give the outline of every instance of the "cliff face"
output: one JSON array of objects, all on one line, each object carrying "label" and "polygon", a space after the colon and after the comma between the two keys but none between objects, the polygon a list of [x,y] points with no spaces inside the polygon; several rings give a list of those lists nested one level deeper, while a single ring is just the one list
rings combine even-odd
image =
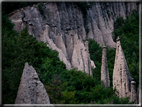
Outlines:
[{"label": "cliff face", "polygon": [[117,3],[113,2],[115,3],[93,3],[92,8],[88,10],[88,26],[90,30],[88,36],[90,38],[94,38],[97,42],[98,43],[101,45],[103,45],[103,44],[107,46],[108,47],[115,47],[115,43],[112,38],[113,37],[112,33],[114,28],[114,21],[115,21],[117,17],[123,17],[125,19],[127,15],[131,13],[133,9],[138,9],[138,5],[137,7],[136,3],[122,3],[124,2]]},{"label": "cliff face", "polygon": [[66,65],[67,69],[70,69],[76,67],[80,70],[81,70],[91,75],[92,74],[91,67],[91,66],[95,67],[95,62],[91,61],[90,58],[88,48],[88,43],[85,43],[84,40],[86,37],[95,39],[97,43],[101,45],[105,45],[109,47],[115,47],[115,43],[112,38],[114,36],[111,34],[113,30],[113,23],[117,16],[118,17],[124,17],[135,9],[137,10],[137,6],[136,3],[92,3],[91,2],[92,6],[87,12],[87,18],[88,28],[90,29],[88,34],[86,36],[86,32],[84,27],[84,23],[81,11],[77,5],[73,3],[68,4],[66,3],[43,3],[41,7],[37,5],[33,5],[32,7],[28,7],[22,8],[11,13],[10,18],[15,25],[14,29],[18,31],[19,31],[26,27],[28,28],[29,33],[33,35],[39,42],[43,41],[44,42],[48,42],[48,45],[51,49],[56,50],[59,52],[59,56],[60,60],[64,62]]}]

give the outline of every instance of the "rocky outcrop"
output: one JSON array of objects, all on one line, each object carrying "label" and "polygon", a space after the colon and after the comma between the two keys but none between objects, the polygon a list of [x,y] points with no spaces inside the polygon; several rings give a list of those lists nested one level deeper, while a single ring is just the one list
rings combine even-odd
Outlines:
[{"label": "rocky outcrop", "polygon": [[[86,37],[90,38],[94,38],[96,42],[97,42],[101,45],[105,45],[109,47],[115,47],[115,43],[112,38],[114,36],[111,34],[113,30],[113,23],[117,16],[118,17],[124,17],[127,15],[127,11],[132,11],[132,9],[137,9],[136,3],[92,3],[91,2],[92,6],[87,12],[87,17],[88,27],[90,30],[88,34],[87,35],[85,29],[84,24],[84,20],[82,16],[82,14],[79,8],[76,4],[77,3],[52,3],[46,2],[48,3],[42,3],[41,9],[37,8],[40,6],[36,5],[31,6],[33,7],[28,7],[22,8],[11,13],[9,18],[10,18],[15,25],[14,28],[15,30],[20,31],[24,28],[27,27],[29,33],[33,35],[39,42],[43,41],[44,42],[48,42],[48,45],[51,49],[56,50],[59,52],[59,56],[60,60],[64,62],[66,64],[66,68],[69,69],[76,67],[80,70],[81,70],[91,75],[91,70],[90,61],[90,57],[87,51],[86,52],[86,48],[84,40]],[[95,68],[95,66],[92,60],[91,63]]]},{"label": "rocky outcrop", "polygon": [[102,46],[104,45],[108,47],[112,47],[115,48],[115,43],[112,38],[113,38],[114,34],[113,36],[112,34],[114,27],[114,21],[115,21],[117,17],[123,17],[125,19],[127,15],[131,13],[133,9],[138,10],[138,5],[135,3],[129,3],[123,2],[115,3],[117,2],[106,3],[102,2],[100,3],[94,2],[96,3],[90,3],[92,6],[88,11],[87,13],[88,21],[87,20],[88,24],[89,32],[87,36],[90,38],[95,39],[96,42]]},{"label": "rocky outcrop", "polygon": [[137,102],[137,94],[135,88],[135,87],[136,82],[135,81],[131,81],[131,92],[130,101],[135,101],[136,104]]},{"label": "rocky outcrop", "polygon": [[113,88],[116,88],[117,92],[116,94],[120,96],[118,97],[130,97],[130,101],[132,101],[136,100],[136,95],[135,84],[134,86],[135,82],[134,80],[133,82],[133,78],[130,75],[129,68],[128,70],[127,62],[126,62],[124,54],[121,46],[120,40],[119,36],[116,41],[117,42],[116,45],[116,52],[115,61],[113,73]]},{"label": "rocky outcrop", "polygon": [[141,89],[138,85],[137,92],[137,96],[136,94],[137,98],[137,104],[141,104],[140,103],[142,104],[142,101],[141,94],[142,96]]},{"label": "rocky outcrop", "polygon": [[108,70],[107,58],[106,54],[107,56],[107,51],[106,46],[103,46],[102,55],[102,59],[101,72],[101,81],[102,81],[104,86],[107,88],[110,86],[109,71]]},{"label": "rocky outcrop", "polygon": [[17,94],[16,101],[15,99],[15,104],[50,104],[49,96],[48,95],[44,87],[44,86],[39,79],[39,78],[34,68],[27,63],[25,63],[25,65],[21,79],[21,80]]}]

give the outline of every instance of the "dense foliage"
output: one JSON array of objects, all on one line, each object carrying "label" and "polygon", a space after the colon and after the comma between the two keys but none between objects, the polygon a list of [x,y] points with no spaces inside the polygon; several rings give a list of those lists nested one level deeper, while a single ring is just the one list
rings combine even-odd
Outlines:
[{"label": "dense foliage", "polygon": [[129,14],[124,20],[122,17],[118,18],[117,19],[114,24],[115,28],[113,33],[115,36],[115,40],[119,35],[120,39],[122,48],[125,55],[125,59],[126,59],[129,70],[131,75],[134,79],[135,82],[136,80],[136,88],[138,87],[139,83],[139,15],[137,11],[135,9],[130,16]]},{"label": "dense foliage", "polygon": [[[24,65],[27,62],[35,68],[38,74],[40,79],[43,83],[46,89],[50,99],[51,103],[56,104],[62,103],[65,104],[70,104],[68,103],[74,104],[78,103],[83,104],[87,103],[100,104],[108,103],[121,104],[128,103],[128,98],[119,98],[115,95],[114,94],[115,90],[112,89],[112,83],[110,88],[108,88],[108,89],[101,85],[100,77],[101,55],[102,50],[97,43],[93,40],[89,40],[89,49],[91,57],[91,58],[95,63],[97,68],[93,70],[93,78],[87,74],[77,70],[76,68],[71,70],[66,70],[66,66],[63,62],[59,60],[58,56],[58,52],[50,49],[51,48],[47,47],[47,43],[42,43],[44,42],[39,43],[36,39],[36,38],[31,35],[29,35],[26,28],[24,29],[19,33],[15,32],[17,31],[12,30],[14,25],[11,22],[5,14],[3,12],[2,17],[2,92],[3,94],[2,99],[2,103],[7,104],[13,104],[16,98],[21,76],[23,71]],[[114,64],[115,50],[109,49],[106,51],[110,54],[107,54],[108,59],[108,63],[110,75],[110,78],[112,78],[112,72]]]}]

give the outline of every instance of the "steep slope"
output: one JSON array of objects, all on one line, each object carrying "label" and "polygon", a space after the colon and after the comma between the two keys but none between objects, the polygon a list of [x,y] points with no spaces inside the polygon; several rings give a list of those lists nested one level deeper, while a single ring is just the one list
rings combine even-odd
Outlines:
[{"label": "steep slope", "polygon": [[95,67],[94,63],[91,63],[90,57],[88,53],[88,46],[87,44],[86,46],[84,41],[86,37],[90,38],[94,38],[101,46],[105,45],[109,47],[115,47],[115,43],[112,38],[114,36],[111,34],[113,30],[113,23],[116,18],[121,16],[125,18],[127,14],[133,10],[133,9],[137,9],[137,7],[136,3],[89,3],[93,6],[87,11],[87,21],[89,30],[88,34],[86,33],[84,25],[84,21],[80,9],[76,4],[77,3],[44,3],[40,4],[34,5],[32,7],[28,7],[22,8],[13,12],[10,14],[10,18],[15,25],[14,29],[18,31],[19,31],[26,27],[28,28],[28,32],[34,36],[35,36],[38,41],[48,42],[48,45],[51,49],[56,50],[59,52],[59,56],[60,60],[64,62],[66,64],[66,68],[69,69],[76,67],[80,70],[92,75],[91,66]]},{"label": "steep slope", "polygon": [[109,47],[115,47],[115,43],[112,38],[113,37],[112,33],[114,28],[114,24],[113,24],[117,17],[123,17],[125,20],[126,16],[126,15],[130,14],[134,9],[137,10],[138,8],[137,4],[135,3],[127,3],[122,2],[118,3],[93,3],[92,6],[88,11],[88,26],[90,30],[87,36],[90,38],[94,38],[96,42],[100,44],[101,45],[105,45]]}]

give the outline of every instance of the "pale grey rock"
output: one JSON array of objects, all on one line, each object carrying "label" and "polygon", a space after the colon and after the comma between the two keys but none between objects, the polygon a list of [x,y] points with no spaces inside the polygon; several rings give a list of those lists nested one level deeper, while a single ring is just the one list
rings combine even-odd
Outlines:
[{"label": "pale grey rock", "polygon": [[107,59],[107,51],[106,46],[103,46],[102,53],[102,59],[101,72],[101,80],[103,83],[103,84],[106,88],[110,87],[110,81],[108,68]]},{"label": "pale grey rock", "polygon": [[122,49],[120,41],[120,40],[119,36],[116,41],[117,42],[116,45],[116,50],[115,61],[113,73],[113,88],[116,88],[117,92],[116,94],[120,96],[118,97],[130,97],[130,101],[134,101],[136,98],[136,92],[134,87],[134,83],[135,83],[133,80],[133,79],[130,75],[129,69],[128,68],[127,63],[125,59],[125,56]]},{"label": "pale grey rock", "polygon": [[[46,46],[48,46],[53,50],[55,50],[59,52],[58,57],[59,55],[60,60],[64,62],[66,64],[66,68],[69,69],[71,69],[71,65],[68,59],[67,55],[67,51],[65,47],[64,43],[62,39],[62,35],[57,37],[60,38],[59,42],[60,40],[60,45],[62,48],[61,49],[56,46],[58,45],[54,44],[54,41],[53,40],[49,38],[49,36],[47,32],[49,31],[49,27],[50,26],[46,25],[44,33],[42,37],[43,38],[39,38],[43,41],[46,42],[48,42],[48,45]],[[60,50],[63,49],[64,49],[64,51]]]},{"label": "pale grey rock", "polygon": [[[77,34],[75,34],[74,37],[73,42],[74,40],[74,48],[72,56],[72,66],[77,67],[79,71],[80,70],[81,70],[89,74],[90,75],[92,75],[92,71],[91,66],[90,56],[88,52],[88,41],[85,42],[85,44],[79,39]],[[95,64],[93,65],[92,63],[92,66],[95,66]]]},{"label": "pale grey rock", "polygon": [[73,3],[69,5],[66,4],[68,3],[55,3],[47,2],[42,4],[42,5],[44,9],[44,16],[42,15],[41,14],[39,10],[37,5],[33,5],[32,7],[27,7],[19,9],[11,13],[9,19],[11,19],[14,24],[15,24],[14,28],[16,31],[20,31],[24,28],[26,27],[28,28],[28,32],[35,37],[40,42],[42,41],[50,43],[48,45],[51,49],[56,50],[59,52],[59,56],[60,60],[64,62],[66,64],[66,68],[69,69],[76,67],[79,69],[77,70],[82,70],[87,73],[91,74],[90,57],[88,53],[86,53],[85,48],[85,43],[82,41],[86,38],[84,37],[92,38],[101,46],[105,45],[109,47],[115,48],[116,43],[114,42],[112,38],[113,25],[115,19],[120,16],[125,18],[126,14],[126,11],[132,11],[132,9],[136,9],[138,7],[133,3],[92,3],[92,7],[88,10],[87,11],[87,16],[88,28],[90,29],[88,34],[87,35],[84,26],[84,22],[81,11],[79,9],[76,4]]},{"label": "pale grey rock", "polygon": [[93,61],[91,59],[91,67],[96,68],[96,67]]},{"label": "pale grey rock", "polygon": [[125,19],[127,15],[131,13],[133,9],[138,10],[138,5],[137,7],[136,3],[126,3],[122,2],[116,3],[99,3],[95,2],[97,3],[91,3],[92,5],[91,10],[90,8],[87,12],[88,22],[88,27],[90,30],[88,34],[86,35],[90,38],[94,38],[97,43],[101,46],[106,45],[108,47],[109,47],[115,48],[115,44],[116,45],[112,38],[113,35],[112,34],[114,28],[113,24],[117,17],[123,17]]},{"label": "pale grey rock", "polygon": [[44,86],[39,79],[38,75],[35,70],[32,66],[29,66],[29,65],[26,61],[25,65],[21,79],[21,81],[18,89],[17,96],[15,102],[15,104],[50,104],[49,96],[48,95],[44,87]]},{"label": "pale grey rock", "polygon": [[137,102],[137,97],[135,87],[136,82],[135,81],[131,81],[131,92],[130,101],[135,101],[135,105]]},{"label": "pale grey rock", "polygon": [[88,63],[86,69],[88,66],[88,70],[85,71],[88,71],[89,76],[90,75],[92,75],[91,62],[90,56],[88,43],[88,39],[86,39],[85,43],[86,51],[87,56],[86,54],[87,58],[88,62],[87,60]]}]

